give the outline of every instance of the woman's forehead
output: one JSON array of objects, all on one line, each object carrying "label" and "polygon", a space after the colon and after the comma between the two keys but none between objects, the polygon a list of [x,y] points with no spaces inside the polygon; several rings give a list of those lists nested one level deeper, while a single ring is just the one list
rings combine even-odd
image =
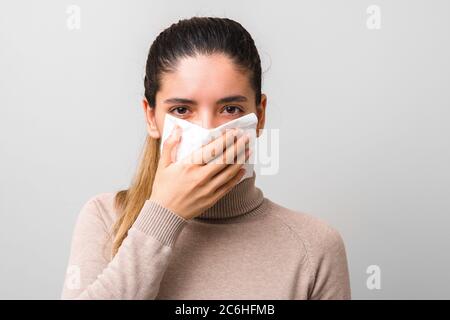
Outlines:
[{"label": "woman's forehead", "polygon": [[252,91],[248,75],[238,70],[232,61],[224,55],[218,54],[212,55],[201,55],[194,57],[187,57],[180,60],[174,72],[166,73],[162,75],[159,96],[165,99],[169,96],[182,96],[186,98],[209,99],[219,99],[224,96],[233,95],[252,95]]}]

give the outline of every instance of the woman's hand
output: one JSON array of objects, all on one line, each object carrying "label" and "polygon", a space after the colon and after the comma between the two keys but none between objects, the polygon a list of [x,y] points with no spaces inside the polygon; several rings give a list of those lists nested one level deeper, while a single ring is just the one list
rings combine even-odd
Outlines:
[{"label": "woman's hand", "polygon": [[250,156],[251,152],[248,148],[249,136],[245,134],[239,129],[226,130],[221,136],[198,149],[188,157],[179,162],[174,162],[178,144],[181,138],[181,128],[176,126],[169,137],[164,143],[153,185],[150,199],[186,219],[194,218],[213,205],[240,181],[245,172],[242,166]]}]

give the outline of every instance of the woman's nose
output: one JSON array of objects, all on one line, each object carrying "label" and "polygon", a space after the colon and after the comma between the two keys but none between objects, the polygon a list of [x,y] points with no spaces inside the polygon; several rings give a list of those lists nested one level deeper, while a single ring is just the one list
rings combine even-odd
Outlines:
[{"label": "woman's nose", "polygon": [[206,129],[212,129],[220,125],[214,117],[210,115],[201,115],[192,122]]}]

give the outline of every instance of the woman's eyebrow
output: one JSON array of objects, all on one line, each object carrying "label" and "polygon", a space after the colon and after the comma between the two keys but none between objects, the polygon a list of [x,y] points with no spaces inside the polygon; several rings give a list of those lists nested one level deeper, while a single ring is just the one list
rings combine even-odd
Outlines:
[{"label": "woman's eyebrow", "polygon": [[[221,104],[233,102],[245,102],[249,100],[244,96],[240,95],[233,95],[231,96],[225,97],[220,99],[215,103],[217,104]],[[164,103],[173,103],[188,104],[197,105],[196,101],[188,99],[174,97],[176,98],[171,98],[164,100]]]},{"label": "woman's eyebrow", "polygon": [[217,101],[217,104],[220,104],[234,102],[246,102],[247,100],[248,99],[244,96],[240,95],[232,95],[234,96],[230,96],[222,98]]}]

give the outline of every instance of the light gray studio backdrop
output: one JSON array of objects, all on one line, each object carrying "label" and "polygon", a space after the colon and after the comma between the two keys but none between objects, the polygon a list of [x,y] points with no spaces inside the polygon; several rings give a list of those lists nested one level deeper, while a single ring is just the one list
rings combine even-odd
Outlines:
[{"label": "light gray studio backdrop", "polygon": [[[208,15],[232,18],[243,24],[253,36],[263,62],[263,91],[268,95],[267,128],[280,129],[279,172],[274,175],[258,175],[256,182],[268,198],[289,208],[313,214],[326,220],[341,232],[347,248],[353,299],[450,298],[450,125],[450,2],[434,0],[344,1],[131,1],[1,1],[0,8],[0,298],[59,299],[68,257],[72,230],[81,206],[94,195],[127,187],[137,164],[137,159],[145,138],[145,127],[142,108],[144,66],[150,44],[161,30],[182,18]],[[373,279],[380,280],[380,286],[373,286]]]}]

